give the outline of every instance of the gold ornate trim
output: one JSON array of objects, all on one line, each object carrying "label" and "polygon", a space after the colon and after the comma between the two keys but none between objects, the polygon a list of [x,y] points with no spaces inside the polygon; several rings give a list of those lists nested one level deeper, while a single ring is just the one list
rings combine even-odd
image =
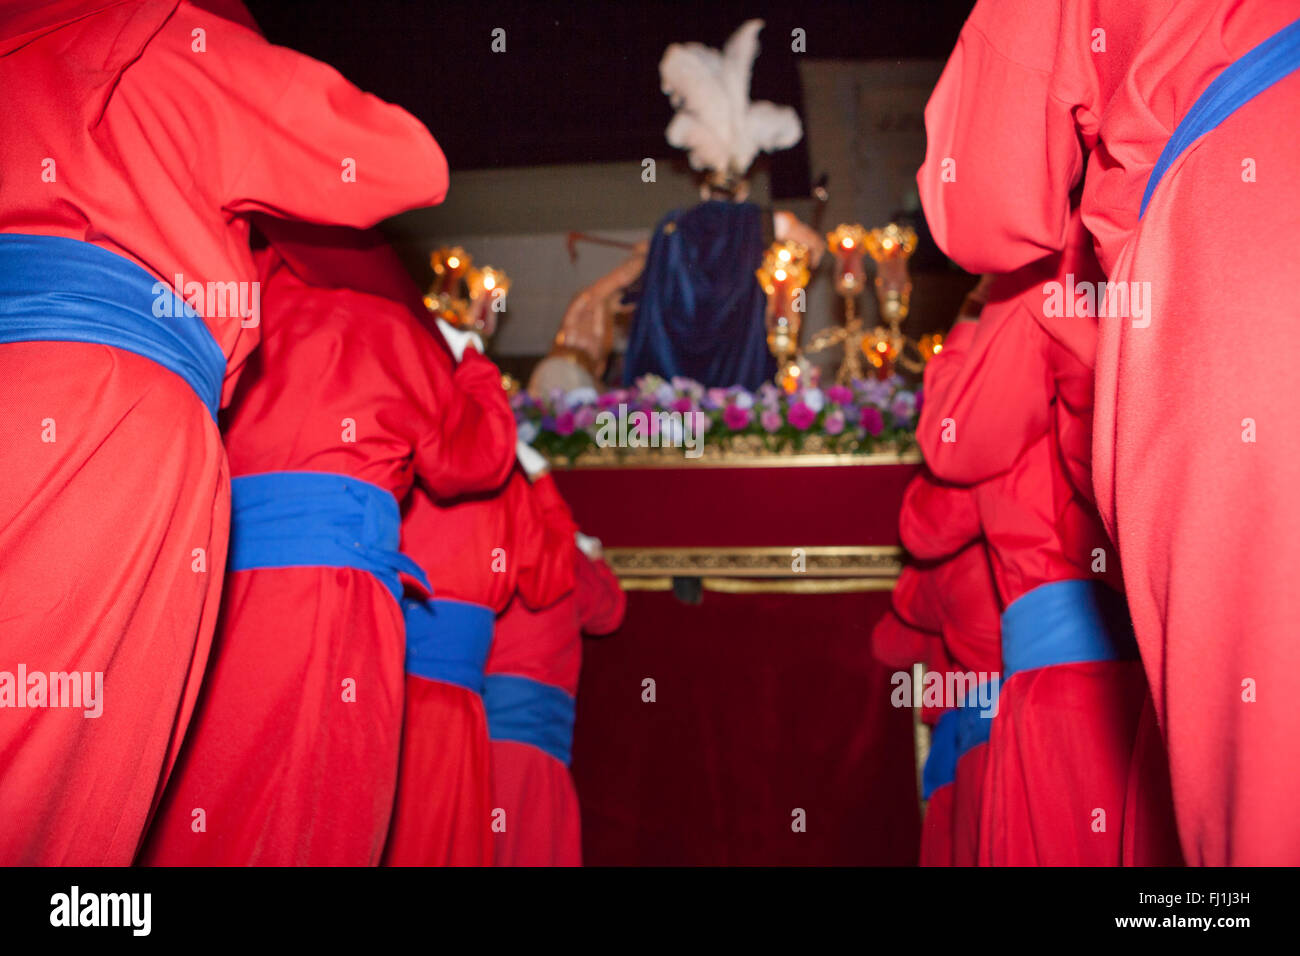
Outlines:
[{"label": "gold ornate trim", "polygon": [[678,468],[766,468],[867,466],[921,464],[923,460],[919,450],[874,452],[869,454],[731,451],[705,446],[699,458],[687,459],[680,448],[629,452],[620,458],[610,453],[587,453],[579,456],[570,463],[556,461],[551,466],[556,470],[601,470]]},{"label": "gold ornate trim", "polygon": [[[684,547],[603,548],[604,558],[619,577],[701,576],[739,578],[896,578],[902,569],[902,549],[896,546],[819,546],[801,547],[792,545],[776,547]],[[802,562],[803,570],[795,570],[797,560]]]},{"label": "gold ornate trim", "polygon": [[[701,583],[704,590],[720,593],[743,594],[833,594],[890,591],[895,587],[897,578],[796,580],[788,579],[748,580],[734,578],[702,577]],[[619,579],[624,591],[640,591],[663,592],[672,590],[674,580],[670,577],[628,577]]]}]

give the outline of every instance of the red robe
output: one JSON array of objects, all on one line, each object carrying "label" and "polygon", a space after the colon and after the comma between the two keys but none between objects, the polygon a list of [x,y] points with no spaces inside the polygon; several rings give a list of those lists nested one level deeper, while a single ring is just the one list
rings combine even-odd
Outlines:
[{"label": "red robe", "polygon": [[[0,728],[0,863],[129,864],[174,761],[198,693],[214,629],[228,534],[229,477],[218,430],[192,388],[154,361],[105,345],[40,341],[0,345],[0,470],[0,603],[6,608],[0,657],[33,670],[100,673],[108,699],[98,719],[65,709],[6,711]],[[205,294],[193,300],[227,362],[225,397],[257,338],[247,225],[237,214],[255,210],[360,226],[443,197],[447,167],[433,138],[413,117],[358,90],[324,64],[267,43],[253,31],[183,2],[64,2],[38,5],[6,0],[0,4],[0,81],[7,103],[0,125],[0,232],[88,241],[166,282],[244,283],[249,319],[221,295],[211,310]],[[341,181],[345,159],[356,160],[356,182]]]},{"label": "red robe", "polygon": [[[513,600],[499,619],[486,673],[522,677],[563,690],[570,698],[576,697],[582,652],[582,634],[606,635],[621,626],[627,601],[616,576],[603,561],[593,561],[576,549],[574,556],[574,590],[547,608],[533,611],[523,600]],[[512,866],[580,866],[582,862],[581,829],[577,795],[568,766],[538,747],[515,740],[493,739],[491,743],[493,807],[505,814],[494,833],[494,864]],[[560,501],[551,478],[545,475],[533,488]],[[562,532],[573,527],[567,508],[557,514]]]},{"label": "red robe", "polygon": [[[938,623],[943,643],[943,660],[946,670],[975,676],[976,681],[996,675],[1000,669],[999,605],[971,489],[945,484],[927,472],[915,478],[906,491],[900,517],[901,539],[913,557],[922,561],[929,587],[923,590],[904,586],[895,599],[916,620],[920,611],[914,606],[923,601],[928,604],[932,623]],[[946,863],[969,866],[976,864],[987,748],[982,742],[959,754],[946,831]],[[925,844],[937,841],[936,827],[927,823],[923,836],[923,862],[935,855]]]},{"label": "red robe", "polygon": [[[395,866],[452,865],[489,865],[492,860],[492,815],[489,737],[480,693],[459,684],[408,674],[397,798],[383,863]],[[547,517],[522,469],[517,468],[500,492],[437,501],[417,486],[402,520],[402,550],[422,565],[433,587],[435,599],[470,603],[500,614],[517,590],[530,605],[540,608],[555,602],[573,587],[572,530],[563,546],[549,535]]]},{"label": "red robe", "polygon": [[[1300,145],[1286,120],[1300,107],[1300,76],[1293,74],[1246,104],[1187,151],[1165,175],[1140,223],[1139,210],[1150,172],[1171,134],[1195,100],[1226,66],[1298,16],[1291,0],[1212,0],[1174,5],[1134,4],[1119,0],[987,0],[977,5],[927,112],[931,154],[919,180],[929,220],[944,249],[968,269],[1008,271],[1062,247],[1072,194],[1082,181],[1082,214],[1111,282],[1148,283],[1145,309],[1111,309],[1100,318],[1093,476],[1101,513],[1120,550],[1129,607],[1168,747],[1182,848],[1189,863],[1294,863],[1300,860],[1300,829],[1290,799],[1300,781],[1300,747],[1291,702],[1300,692],[1300,651],[1291,635],[1297,607],[1289,572],[1300,562],[1293,489],[1300,478],[1300,454],[1284,440],[1293,388],[1290,363],[1300,332],[1284,307],[1300,265],[1293,239],[1300,200],[1284,170],[1295,169]],[[1224,316],[1249,317],[1244,346],[1223,340]],[[940,183],[939,157],[956,161],[956,181]],[[1098,26],[1106,29],[1106,53],[1093,53]]]},{"label": "red robe", "polygon": [[[1052,321],[1092,324],[1092,319],[1050,319],[1044,316],[1044,283],[1070,276],[1088,282],[1098,275],[1077,217],[1067,253],[995,280],[978,323],[961,322],[927,371],[926,397],[918,437],[930,465],[946,479],[971,482],[1003,608],[1045,583],[1119,577],[1096,512],[1075,486],[1087,484],[1086,417],[1091,370],[1077,357],[1084,345],[1071,349],[1045,330]],[[992,727],[979,839],[980,861],[989,864],[1118,864],[1125,861],[1126,829],[1134,824],[1127,808],[1138,727],[1146,692],[1139,662],[1119,660],[1060,664],[1017,673],[1001,688],[999,714]],[[1086,331],[1069,333],[1086,343]]]},{"label": "red robe", "polygon": [[[143,857],[148,864],[375,865],[383,848],[395,793],[404,690],[404,627],[400,606],[377,578],[357,568],[295,567],[233,571],[227,578],[215,658],[196,717]],[[319,250],[278,230],[266,280],[263,340],[238,391],[225,433],[233,475],[303,470],[342,474],[370,482],[402,500],[416,478],[447,496],[498,486],[513,467],[513,419],[494,365],[476,353],[452,371],[446,349],[425,326],[418,291],[384,241],[370,234],[324,232],[317,227],[314,238],[339,244]],[[333,286],[361,280],[387,297]],[[206,830],[192,832],[191,809],[205,809]]]}]

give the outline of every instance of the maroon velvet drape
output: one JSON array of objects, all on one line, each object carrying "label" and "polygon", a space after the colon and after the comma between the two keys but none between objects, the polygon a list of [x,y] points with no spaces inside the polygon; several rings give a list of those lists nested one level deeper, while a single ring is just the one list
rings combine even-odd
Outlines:
[{"label": "maroon velvet drape", "polygon": [[[586,864],[794,865],[913,864],[918,857],[919,813],[910,710],[890,707],[890,672],[870,655],[870,631],[889,604],[889,592],[736,594],[705,590],[700,604],[683,604],[669,591],[631,591],[624,626],[611,637],[585,640],[572,765],[581,803]],[[607,547],[710,547],[896,545],[898,505],[915,465],[775,468],[716,468],[575,470],[556,472],[556,481],[584,531],[600,536]],[[643,701],[646,680],[654,680],[655,702]],[[796,810],[803,810],[804,833],[793,829]]]}]

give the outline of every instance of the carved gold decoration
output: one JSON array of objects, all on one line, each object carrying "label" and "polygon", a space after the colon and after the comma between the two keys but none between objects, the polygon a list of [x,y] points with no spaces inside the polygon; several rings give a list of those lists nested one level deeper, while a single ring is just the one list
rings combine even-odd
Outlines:
[{"label": "carved gold decoration", "polygon": [[864,466],[919,464],[923,461],[917,449],[886,449],[864,454],[828,451],[823,436],[811,435],[805,439],[803,451],[768,451],[760,436],[738,436],[723,447],[706,446],[700,458],[686,459],[681,448],[597,449],[581,454],[570,462],[556,461],[553,466],[557,469],[722,468]]},{"label": "carved gold decoration", "polygon": [[[879,592],[893,590],[896,585],[896,578],[825,579],[805,580],[779,579],[751,580],[705,576],[700,579],[703,590],[720,593],[743,594],[803,594],[807,595]],[[673,577],[620,577],[620,584],[624,591],[667,592],[673,589]]]},{"label": "carved gold decoration", "polygon": [[[895,546],[792,546],[788,547],[676,547],[604,548],[605,560],[619,577],[687,576],[827,578],[897,577],[902,567],[902,550]],[[797,551],[801,551],[806,570],[794,571],[792,566]]]}]

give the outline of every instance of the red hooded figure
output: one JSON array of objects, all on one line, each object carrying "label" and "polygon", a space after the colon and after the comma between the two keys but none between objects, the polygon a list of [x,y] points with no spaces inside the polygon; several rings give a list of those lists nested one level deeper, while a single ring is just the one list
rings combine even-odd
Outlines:
[{"label": "red hooded figure", "polygon": [[[1086,427],[1091,369],[1045,327],[1050,284],[1095,281],[1099,273],[1089,250],[1089,239],[1076,216],[1067,252],[994,280],[978,322],[960,321],[927,372],[926,402],[917,436],[932,468],[945,479],[971,484],[1003,611],[1001,684],[997,719],[992,723],[979,842],[980,861],[989,864],[1119,864],[1125,861],[1130,775],[1146,689],[1120,594],[1108,583],[1119,577],[1097,514],[1075,483],[1087,484]],[[1083,343],[1085,331],[1071,334]]]},{"label": "red hooded figure", "polygon": [[[12,864],[129,864],[175,760],[199,690],[218,609],[229,519],[228,471],[215,417],[259,335],[260,293],[243,214],[259,209],[280,216],[366,227],[394,213],[440,201],[448,185],[445,159],[429,133],[409,114],[358,90],[326,65],[269,43],[246,26],[178,0],[71,0],[38,4],[0,1],[0,84],[7,102],[0,128],[0,405],[8,411],[0,422],[0,602],[5,608],[0,660],[24,679],[0,682],[0,862]],[[53,673],[60,690],[58,706],[40,689]]]},{"label": "red hooded figure", "polygon": [[[486,668],[484,703],[491,742],[493,813],[500,814],[493,827],[494,864],[513,866],[580,866],[582,861],[580,816],[576,791],[568,768],[572,748],[574,707],[582,656],[582,634],[607,635],[621,626],[627,601],[615,575],[600,557],[600,543],[580,535],[574,553],[574,589],[560,600],[543,609],[533,609],[522,596],[512,602],[499,619]],[[575,525],[550,475],[542,475],[533,485],[557,540]]]},{"label": "red hooded figure", "polygon": [[989,729],[997,711],[1000,661],[998,602],[971,489],[944,484],[925,471],[908,486],[900,516],[900,538],[918,564],[901,576],[893,601],[903,619],[932,626],[940,635],[941,647],[931,650],[931,664],[922,695],[923,706],[929,704],[940,679],[938,702],[945,708],[932,737],[932,756],[923,781],[931,792],[923,830],[922,865],[972,865],[976,863]]},{"label": "red hooded figure", "polygon": [[[493,854],[489,737],[483,701],[485,667],[493,641],[495,619],[515,595],[533,608],[545,608],[573,589],[573,524],[563,526],[549,515],[522,467],[517,467],[502,490],[439,500],[417,488],[402,519],[402,546],[427,574],[435,597],[403,601],[407,629],[406,702],[397,799],[383,863],[395,866],[454,865],[490,865]],[[545,460],[521,442],[520,457],[539,476]]]},{"label": "red hooded figure", "polygon": [[1285,119],[1300,113],[1300,32],[1294,0],[1200,0],[1176,4],[1136,4],[1120,0],[980,0],[927,109],[929,156],[918,180],[930,225],[945,251],[968,270],[1008,272],[1064,247],[1075,196],[1110,283],[1076,305],[1099,316],[1093,470],[1097,503],[1123,564],[1127,600],[1168,750],[1179,832],[1186,860],[1195,864],[1293,864],[1300,861],[1300,826],[1291,799],[1300,781],[1300,741],[1292,702],[1300,693],[1300,648],[1292,637],[1297,608],[1290,572],[1300,561],[1293,490],[1300,481],[1300,454],[1287,436],[1294,391],[1291,357],[1300,345],[1300,331],[1287,307],[1300,259],[1293,237],[1300,220],[1300,198],[1287,171],[1300,166],[1300,142]]},{"label": "red hooded figure", "polygon": [[[231,560],[214,662],[189,736],[146,849],[145,862],[163,864],[376,865],[386,836],[395,793],[403,709],[405,644],[399,573],[420,580],[424,573],[397,552],[400,502],[416,481],[442,495],[464,494],[501,485],[514,465],[514,421],[494,365],[475,352],[454,369],[438,333],[429,330],[418,290],[378,234],[266,221],[261,224],[274,243],[264,256],[263,340],[238,389],[226,430],[233,496]],[[368,550],[361,556],[336,547],[341,535],[349,548],[358,537]],[[207,826],[196,833],[191,826],[194,807],[203,807]]]}]

